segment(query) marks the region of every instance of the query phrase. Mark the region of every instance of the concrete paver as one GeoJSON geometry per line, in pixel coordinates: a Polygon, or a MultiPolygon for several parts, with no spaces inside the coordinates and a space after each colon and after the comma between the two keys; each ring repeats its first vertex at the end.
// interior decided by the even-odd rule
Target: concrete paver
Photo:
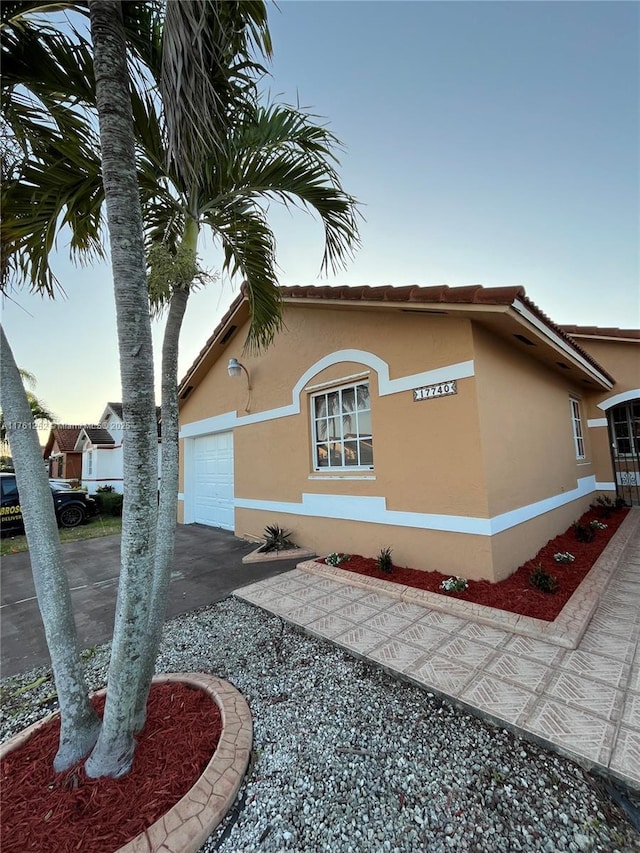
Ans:
{"type": "Polygon", "coordinates": [[[305,563],[286,574],[243,587],[234,594],[379,665],[392,674],[406,678],[476,714],[615,777],[640,791],[640,512],[633,509],[580,588],[553,624],[459,605],[468,603],[439,596],[435,610],[432,593],[422,599],[388,582],[348,575],[340,569],[305,563]]]}

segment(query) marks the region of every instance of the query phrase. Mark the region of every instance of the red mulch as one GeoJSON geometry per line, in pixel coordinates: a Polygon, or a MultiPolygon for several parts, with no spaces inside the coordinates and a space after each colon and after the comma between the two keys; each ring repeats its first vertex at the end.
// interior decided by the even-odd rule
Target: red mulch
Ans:
{"type": "Polygon", "coordinates": [[[587,524],[594,519],[609,525],[606,530],[597,530],[595,539],[590,543],[578,542],[572,529],[552,539],[531,559],[518,568],[510,577],[497,583],[469,580],[468,589],[463,592],[447,593],[440,588],[441,581],[451,576],[434,571],[425,571],[394,566],[391,574],[377,570],[375,559],[352,554],[349,560],[340,564],[339,568],[355,573],[383,579],[396,583],[547,621],[553,621],[589,571],[626,516],[628,509],[616,510],[609,518],[604,518],[596,511],[590,510],[579,519],[580,523],[587,524]],[[532,586],[529,581],[530,572],[540,563],[547,572],[558,578],[558,590],[552,594],[543,592],[532,586]],[[575,558],[575,562],[567,564],[556,563],[553,558],[554,553],[569,551],[575,558]]]}
{"type": "MultiPolygon", "coordinates": [[[[1,811],[0,848],[4,853],[78,853],[112,853],[144,830],[170,809],[195,783],[210,760],[218,744],[222,726],[219,708],[204,691],[179,683],[152,685],[148,701],[146,725],[139,737],[133,768],[128,775],[117,780],[106,778],[88,779],[81,763],[57,775],[52,767],[58,744],[59,721],[55,720],[37,732],[27,743],[10,753],[2,763],[0,802],[1,811]]],[[[92,700],[99,714],[103,711],[104,697],[92,700]]]]}

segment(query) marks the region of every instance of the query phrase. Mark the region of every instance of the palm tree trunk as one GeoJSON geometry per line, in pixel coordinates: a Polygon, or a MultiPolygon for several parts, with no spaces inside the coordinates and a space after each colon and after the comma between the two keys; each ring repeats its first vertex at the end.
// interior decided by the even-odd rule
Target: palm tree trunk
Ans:
{"type": "Polygon", "coordinates": [[[61,714],[61,726],[59,747],[53,763],[56,771],[64,770],[89,753],[97,740],[100,722],[89,701],[82,665],[78,654],[76,629],[67,577],[64,567],[51,492],[30,407],[17,365],[3,329],[0,329],[0,363],[1,367],[0,400],[16,472],[16,476],[36,593],[52,665],[61,714]]]}
{"type": "Polygon", "coordinates": [[[136,713],[136,729],[141,730],[144,724],[147,697],[162,636],[175,549],[175,536],[179,474],[179,458],[178,367],[178,347],[181,328],[190,292],[188,287],[174,290],[171,299],[163,339],[162,362],[162,407],[161,411],[162,431],[160,496],[158,512],[155,565],[149,613],[148,642],[138,694],[136,713]]]}
{"type": "Polygon", "coordinates": [[[135,746],[135,711],[142,663],[147,643],[148,612],[154,560],[157,499],[157,430],[155,412],[152,347],[142,223],[137,182],[132,114],[121,3],[113,0],[89,0],[100,133],[103,177],[109,229],[116,310],[125,431],[123,445],[123,484],[124,498],[121,555],[121,571],[103,724],[97,743],[85,766],[89,776],[122,776],[131,768],[135,746]]]}

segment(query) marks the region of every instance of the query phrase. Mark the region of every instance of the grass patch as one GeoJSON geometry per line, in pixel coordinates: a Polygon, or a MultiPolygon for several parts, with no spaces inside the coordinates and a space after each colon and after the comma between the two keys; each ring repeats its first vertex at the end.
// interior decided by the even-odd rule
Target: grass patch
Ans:
{"type": "MultiPolygon", "coordinates": [[[[72,542],[116,534],[121,532],[122,518],[108,515],[98,515],[76,528],[66,529],[59,529],[60,543],[72,542]]],[[[29,551],[25,535],[5,535],[0,541],[0,556],[5,556],[20,552],[29,551]]]]}

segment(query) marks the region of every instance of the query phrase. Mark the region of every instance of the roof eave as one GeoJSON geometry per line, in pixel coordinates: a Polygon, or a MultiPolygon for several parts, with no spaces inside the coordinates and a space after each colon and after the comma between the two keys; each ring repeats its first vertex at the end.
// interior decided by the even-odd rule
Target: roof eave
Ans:
{"type": "Polygon", "coordinates": [[[570,337],[557,326],[557,330],[541,316],[528,301],[515,299],[511,307],[523,325],[534,332],[556,351],[571,362],[586,378],[595,383],[604,390],[610,390],[615,383],[614,379],[594,361],[589,359],[584,352],[571,342],[570,337]]]}

